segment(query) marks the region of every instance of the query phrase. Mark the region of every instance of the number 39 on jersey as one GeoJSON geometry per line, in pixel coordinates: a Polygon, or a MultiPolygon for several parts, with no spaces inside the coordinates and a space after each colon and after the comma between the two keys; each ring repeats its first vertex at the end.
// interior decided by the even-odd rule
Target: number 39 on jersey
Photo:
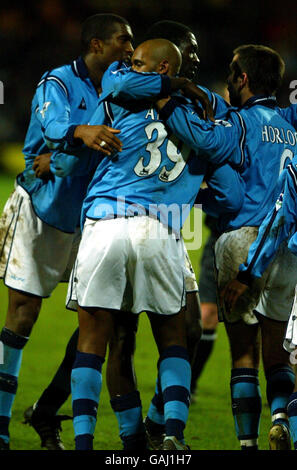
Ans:
{"type": "Polygon", "coordinates": [[[163,123],[159,122],[152,122],[144,128],[148,141],[146,149],[149,155],[148,157],[141,156],[134,168],[134,172],[140,177],[147,177],[157,171],[159,172],[158,176],[161,181],[166,182],[171,182],[178,178],[182,172],[190,155],[191,149],[186,144],[182,143],[179,139],[172,135],[169,139],[165,150],[160,151],[165,140],[168,136],[166,129],[163,123]],[[167,158],[174,164],[170,167],[162,166],[162,152],[166,152],[167,158]],[[147,164],[144,163],[148,160],[147,164]]]}

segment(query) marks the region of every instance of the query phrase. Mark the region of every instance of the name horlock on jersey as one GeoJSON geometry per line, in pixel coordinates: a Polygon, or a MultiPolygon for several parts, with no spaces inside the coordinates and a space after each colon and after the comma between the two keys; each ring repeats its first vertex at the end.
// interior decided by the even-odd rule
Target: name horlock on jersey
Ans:
{"type": "Polygon", "coordinates": [[[262,127],[262,141],[265,142],[277,143],[284,144],[288,144],[294,147],[297,143],[297,132],[293,132],[292,130],[288,129],[279,128],[266,125],[262,127]]]}

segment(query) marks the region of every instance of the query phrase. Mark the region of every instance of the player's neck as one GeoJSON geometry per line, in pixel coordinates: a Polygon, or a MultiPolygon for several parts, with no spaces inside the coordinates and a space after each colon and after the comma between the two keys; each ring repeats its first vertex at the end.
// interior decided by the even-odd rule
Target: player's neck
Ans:
{"type": "Polygon", "coordinates": [[[85,63],[89,73],[89,75],[91,79],[98,91],[99,93],[101,90],[101,80],[105,70],[102,70],[101,64],[98,61],[92,54],[87,54],[84,58],[85,63]]]}
{"type": "Polygon", "coordinates": [[[247,88],[246,90],[246,88],[241,91],[240,99],[241,97],[241,106],[243,106],[248,100],[249,99],[255,95],[247,88]]]}

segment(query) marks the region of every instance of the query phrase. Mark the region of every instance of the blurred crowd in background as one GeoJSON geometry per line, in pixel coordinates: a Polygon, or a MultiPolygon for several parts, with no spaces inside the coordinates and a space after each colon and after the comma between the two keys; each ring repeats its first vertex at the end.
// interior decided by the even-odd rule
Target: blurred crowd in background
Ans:
{"type": "Polygon", "coordinates": [[[51,0],[28,0],[20,2],[16,0],[0,0],[0,79],[4,84],[4,105],[0,105],[0,142],[23,142],[30,115],[30,106],[36,85],[43,73],[47,70],[69,62],[80,54],[80,26],[85,18],[96,13],[114,13],[125,17],[131,24],[135,38],[135,46],[141,41],[148,27],[155,22],[162,19],[168,19],[182,22],[192,28],[198,39],[200,63],[199,83],[217,91],[223,90],[233,49],[240,44],[249,43],[261,43],[275,48],[284,58],[286,65],[286,74],[284,84],[278,97],[280,105],[285,106],[289,104],[290,82],[297,79],[297,55],[296,51],[297,9],[297,0],[283,0],[279,3],[268,0],[139,0],[51,0]]]}

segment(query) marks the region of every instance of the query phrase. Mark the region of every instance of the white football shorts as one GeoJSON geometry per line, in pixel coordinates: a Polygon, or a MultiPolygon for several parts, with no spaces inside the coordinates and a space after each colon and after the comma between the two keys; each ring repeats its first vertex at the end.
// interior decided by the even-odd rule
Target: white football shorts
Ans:
{"type": "Polygon", "coordinates": [[[49,297],[52,292],[59,282],[68,282],[69,278],[76,256],[80,239],[80,229],[73,234],[68,234],[50,226],[41,220],[35,213],[28,193],[20,186],[16,184],[16,188],[7,201],[0,222],[0,276],[7,287],[42,297],[49,297]]]}
{"type": "Polygon", "coordinates": [[[144,311],[167,315],[178,313],[185,304],[184,259],[184,246],[181,240],[176,240],[175,235],[169,235],[167,228],[158,221],[147,216],[126,217],[107,220],[86,220],[76,262],[68,288],[67,303],[67,308],[76,310],[78,305],[82,307],[95,307],[140,313],[144,311]]]}
{"type": "MultiPolygon", "coordinates": [[[[226,311],[223,305],[219,305],[220,320],[224,319],[228,322],[234,322],[242,319],[248,324],[258,323],[254,310],[262,315],[274,320],[283,321],[288,321],[294,297],[294,292],[297,281],[297,257],[290,252],[285,242],[280,247],[275,258],[269,265],[261,278],[256,278],[252,287],[247,290],[237,301],[232,313],[226,311]]],[[[258,233],[258,228],[254,227],[241,227],[243,228],[222,234],[218,239],[215,245],[215,261],[217,272],[217,278],[218,290],[220,290],[231,280],[236,278],[240,264],[245,263],[250,246],[256,238],[258,233]]]]}
{"type": "Polygon", "coordinates": [[[199,291],[195,273],[190,260],[186,247],[182,238],[181,237],[181,241],[184,245],[184,272],[185,288],[187,293],[195,292],[199,291]]]}

